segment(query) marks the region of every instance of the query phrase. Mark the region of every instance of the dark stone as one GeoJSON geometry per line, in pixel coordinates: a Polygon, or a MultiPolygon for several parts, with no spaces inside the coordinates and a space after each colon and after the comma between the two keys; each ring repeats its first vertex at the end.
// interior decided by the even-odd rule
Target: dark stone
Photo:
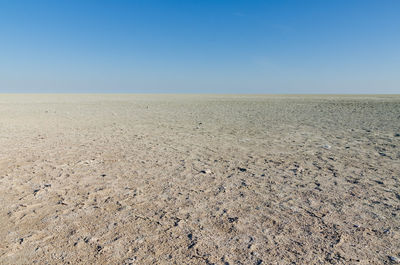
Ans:
{"type": "Polygon", "coordinates": [[[189,249],[193,248],[196,244],[198,242],[193,241],[188,247],[188,249],[189,249]]]}
{"type": "Polygon", "coordinates": [[[228,220],[230,223],[236,222],[238,219],[238,217],[229,217],[228,220]]]}

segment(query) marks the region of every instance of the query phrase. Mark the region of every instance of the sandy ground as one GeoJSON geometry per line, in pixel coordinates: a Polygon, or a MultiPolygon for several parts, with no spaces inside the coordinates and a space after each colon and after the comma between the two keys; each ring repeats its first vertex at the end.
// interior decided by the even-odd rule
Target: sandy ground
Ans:
{"type": "Polygon", "coordinates": [[[400,96],[297,96],[149,95],[0,95],[0,264],[343,264],[400,264],[400,96]]]}

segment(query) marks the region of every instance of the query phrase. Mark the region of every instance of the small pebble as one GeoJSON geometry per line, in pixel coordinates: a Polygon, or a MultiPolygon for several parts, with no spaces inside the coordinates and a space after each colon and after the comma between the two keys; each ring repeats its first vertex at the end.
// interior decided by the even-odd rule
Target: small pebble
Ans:
{"type": "Polygon", "coordinates": [[[326,149],[331,149],[331,146],[329,145],[323,145],[323,148],[326,149]]]}
{"type": "Polygon", "coordinates": [[[204,169],[206,170],[201,170],[200,173],[207,174],[211,174],[211,170],[209,169],[204,169]]]}
{"type": "Polygon", "coordinates": [[[236,222],[238,219],[238,217],[232,217],[234,218],[229,217],[228,220],[230,223],[236,222]]]}
{"type": "Polygon", "coordinates": [[[127,258],[129,259],[125,260],[124,265],[133,265],[135,262],[136,258],[134,257],[132,258],[127,258]]]}
{"type": "Polygon", "coordinates": [[[391,261],[396,263],[400,263],[400,258],[393,256],[388,256],[391,261]]]}

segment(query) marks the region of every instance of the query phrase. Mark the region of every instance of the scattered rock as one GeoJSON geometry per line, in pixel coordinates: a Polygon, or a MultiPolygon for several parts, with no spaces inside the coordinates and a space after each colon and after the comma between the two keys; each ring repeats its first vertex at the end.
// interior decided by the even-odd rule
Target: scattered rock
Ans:
{"type": "Polygon", "coordinates": [[[238,167],[238,170],[242,172],[244,172],[248,170],[246,168],[238,167]]]}
{"type": "Polygon", "coordinates": [[[188,249],[190,249],[194,247],[197,243],[197,240],[193,238],[193,234],[191,233],[190,233],[186,236],[188,236],[188,239],[192,242],[188,245],[188,249]]]}
{"type": "Polygon", "coordinates": [[[400,137],[400,133],[395,133],[394,136],[396,137],[400,137]]]}
{"type": "Polygon", "coordinates": [[[204,169],[206,170],[201,170],[200,173],[207,174],[211,174],[212,173],[210,169],[204,169]]]}
{"type": "Polygon", "coordinates": [[[19,244],[22,244],[24,240],[23,238],[19,238],[18,241],[19,244]]]}
{"type": "Polygon", "coordinates": [[[197,242],[194,241],[190,243],[188,247],[188,249],[189,249],[193,248],[196,244],[197,242]]]}
{"type": "Polygon", "coordinates": [[[243,179],[241,179],[241,186],[246,187],[248,186],[245,180],[243,179]]]}
{"type": "Polygon", "coordinates": [[[222,192],[223,193],[225,193],[225,187],[222,185],[218,187],[218,191],[214,194],[216,195],[222,192]]]}
{"type": "Polygon", "coordinates": [[[388,257],[392,262],[396,263],[400,263],[400,258],[399,258],[395,256],[388,256],[388,257]]]}
{"type": "Polygon", "coordinates": [[[133,265],[136,260],[136,259],[134,256],[133,258],[129,258],[124,261],[124,265],[133,265]]]}
{"type": "Polygon", "coordinates": [[[300,166],[298,166],[290,170],[294,172],[294,174],[300,174],[304,172],[304,169],[300,166]]]}
{"type": "Polygon", "coordinates": [[[174,226],[178,226],[180,221],[182,220],[178,218],[175,218],[174,225],[174,226]]]}
{"type": "Polygon", "coordinates": [[[61,199],[57,202],[57,204],[62,205],[66,205],[68,204],[64,203],[64,199],[63,198],[61,199]]]}
{"type": "Polygon", "coordinates": [[[329,150],[330,148],[331,150],[331,146],[329,145],[323,145],[322,147],[325,149],[329,150]]]}
{"type": "Polygon", "coordinates": [[[230,223],[236,222],[238,219],[238,217],[229,217],[228,220],[230,223]]]}

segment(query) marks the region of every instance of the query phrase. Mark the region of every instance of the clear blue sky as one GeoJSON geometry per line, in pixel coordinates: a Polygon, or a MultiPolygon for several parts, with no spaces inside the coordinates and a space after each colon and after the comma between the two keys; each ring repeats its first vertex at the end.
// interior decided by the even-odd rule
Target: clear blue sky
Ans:
{"type": "Polygon", "coordinates": [[[0,92],[35,92],[162,93],[400,93],[400,0],[277,0],[273,1],[241,0],[197,0],[121,1],[81,0],[56,1],[28,0],[0,0],[0,92]]]}

